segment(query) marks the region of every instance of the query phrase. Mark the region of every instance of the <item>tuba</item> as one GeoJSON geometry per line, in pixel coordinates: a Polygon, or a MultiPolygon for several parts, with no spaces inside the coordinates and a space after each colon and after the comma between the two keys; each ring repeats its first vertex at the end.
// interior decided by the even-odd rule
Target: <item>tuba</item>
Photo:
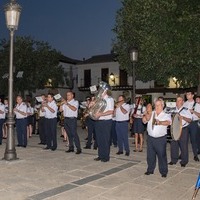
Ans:
{"type": "Polygon", "coordinates": [[[98,87],[97,96],[96,94],[94,105],[90,107],[89,111],[89,115],[91,119],[96,120],[99,118],[96,118],[95,114],[101,112],[103,112],[105,109],[107,105],[106,101],[103,99],[102,95],[108,90],[110,90],[110,85],[105,82],[101,81],[99,84],[99,89],[98,87]]]}

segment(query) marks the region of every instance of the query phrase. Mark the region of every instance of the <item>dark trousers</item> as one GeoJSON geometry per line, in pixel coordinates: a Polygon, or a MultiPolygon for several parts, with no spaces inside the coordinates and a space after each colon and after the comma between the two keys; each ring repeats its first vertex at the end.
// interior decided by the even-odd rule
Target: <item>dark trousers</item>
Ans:
{"type": "Polygon", "coordinates": [[[95,132],[95,121],[90,118],[88,118],[87,121],[88,136],[88,140],[86,144],[87,147],[91,147],[92,141],[93,138],[94,140],[94,147],[97,147],[96,139],[95,132]]]}
{"type": "Polygon", "coordinates": [[[38,121],[39,136],[40,138],[41,143],[45,144],[46,143],[45,128],[45,117],[40,117],[38,121]]]}
{"type": "Polygon", "coordinates": [[[196,156],[198,155],[197,139],[198,130],[198,126],[196,121],[192,121],[188,126],[188,130],[190,138],[190,140],[192,147],[193,155],[196,156]]]}
{"type": "Polygon", "coordinates": [[[107,160],[107,162],[110,158],[110,144],[111,132],[112,120],[97,120],[95,123],[95,131],[97,140],[98,148],[98,157],[101,159],[107,160]]]}
{"type": "Polygon", "coordinates": [[[27,146],[27,118],[22,118],[24,119],[16,119],[16,129],[17,133],[18,145],[23,146],[27,146]]]}
{"type": "Polygon", "coordinates": [[[182,129],[182,133],[180,139],[178,141],[172,140],[171,143],[171,162],[175,163],[174,164],[178,162],[179,156],[179,147],[181,151],[181,160],[180,164],[184,164],[185,165],[187,164],[189,159],[188,152],[188,142],[189,138],[188,131],[187,127],[186,127],[182,129]]]}
{"type": "Polygon", "coordinates": [[[0,146],[2,144],[3,132],[3,124],[5,123],[5,119],[0,119],[0,146]]]}
{"type": "Polygon", "coordinates": [[[77,118],[71,118],[65,117],[64,122],[64,127],[67,133],[69,140],[69,148],[70,150],[74,150],[74,143],[78,151],[81,150],[80,141],[79,137],[77,133],[77,118]]]}
{"type": "Polygon", "coordinates": [[[116,130],[118,141],[118,147],[120,152],[124,152],[123,151],[124,148],[127,153],[129,153],[130,152],[128,138],[128,121],[123,121],[125,122],[116,122],[116,130]]]}
{"type": "Polygon", "coordinates": [[[198,126],[197,133],[197,142],[198,154],[200,154],[200,126],[198,126]]]}
{"type": "Polygon", "coordinates": [[[166,147],[167,141],[166,136],[161,137],[157,138],[152,137],[148,135],[147,140],[147,162],[148,166],[147,171],[153,173],[155,169],[156,165],[156,155],[158,158],[159,171],[162,175],[168,173],[168,165],[167,160],[166,147]]]}
{"type": "Polygon", "coordinates": [[[117,139],[116,126],[116,121],[114,120],[112,120],[111,136],[111,145],[114,144],[112,145],[117,146],[117,139]]]}
{"type": "Polygon", "coordinates": [[[55,118],[49,119],[45,118],[45,132],[46,136],[47,148],[55,150],[56,148],[57,150],[57,118],[55,118]]]}

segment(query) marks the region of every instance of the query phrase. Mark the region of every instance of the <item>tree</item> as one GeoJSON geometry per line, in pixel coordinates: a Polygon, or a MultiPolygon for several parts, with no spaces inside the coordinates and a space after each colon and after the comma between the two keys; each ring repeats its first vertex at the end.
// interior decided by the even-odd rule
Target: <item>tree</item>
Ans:
{"type": "Polygon", "coordinates": [[[138,47],[139,51],[139,62],[136,69],[136,76],[138,80],[148,81],[149,80],[154,80],[167,86],[170,77],[176,77],[181,87],[188,87],[200,85],[200,50],[199,52],[200,44],[200,20],[199,16],[200,10],[200,1],[196,0],[122,0],[122,8],[117,13],[116,20],[116,24],[113,31],[116,33],[116,38],[114,42],[113,47],[118,56],[119,61],[122,67],[130,74],[131,74],[132,67],[129,56],[129,48],[133,45],[138,47]]]}
{"type": "MultiPolygon", "coordinates": [[[[14,92],[23,94],[24,91],[35,92],[36,89],[43,89],[48,79],[52,80],[53,87],[57,87],[59,84],[63,84],[63,79],[59,77],[61,77],[64,72],[61,66],[59,66],[59,61],[61,57],[61,53],[52,48],[47,42],[39,41],[34,40],[29,37],[16,37],[14,44],[14,70],[15,68],[14,77],[14,92]],[[23,78],[17,78],[16,75],[19,71],[23,71],[23,78]]],[[[0,77],[7,73],[8,73],[9,59],[9,42],[4,39],[0,43],[0,77]]],[[[8,88],[8,79],[0,79],[1,91],[5,94],[7,94],[8,88]]]]}

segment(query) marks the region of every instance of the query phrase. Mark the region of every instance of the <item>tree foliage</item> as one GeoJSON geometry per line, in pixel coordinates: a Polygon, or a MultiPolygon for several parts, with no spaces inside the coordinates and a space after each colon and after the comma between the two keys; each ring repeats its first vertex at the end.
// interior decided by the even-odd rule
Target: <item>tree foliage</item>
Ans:
{"type": "Polygon", "coordinates": [[[197,86],[200,82],[199,78],[200,66],[200,0],[122,0],[122,8],[117,12],[116,23],[114,30],[116,34],[116,38],[114,42],[114,49],[118,56],[119,61],[122,67],[130,74],[132,70],[129,53],[129,48],[133,45],[139,48],[139,62],[136,69],[136,76],[138,80],[148,81],[149,80],[155,80],[163,84],[168,85],[168,81],[170,77],[176,77],[180,85],[184,87],[197,86]]]}
{"type": "MultiPolygon", "coordinates": [[[[61,53],[52,48],[47,42],[33,40],[31,37],[16,37],[14,44],[14,91],[17,93],[26,91],[33,92],[37,89],[43,89],[48,79],[51,79],[54,87],[58,86],[58,84],[63,84],[63,80],[61,77],[63,73],[63,70],[61,66],[59,66],[59,61],[61,57],[61,53]],[[16,76],[19,71],[23,71],[23,78],[17,78],[16,76]]],[[[3,39],[0,43],[0,77],[9,72],[9,41],[3,39]]],[[[7,94],[8,88],[8,79],[4,78],[0,78],[1,93],[7,94]]]]}

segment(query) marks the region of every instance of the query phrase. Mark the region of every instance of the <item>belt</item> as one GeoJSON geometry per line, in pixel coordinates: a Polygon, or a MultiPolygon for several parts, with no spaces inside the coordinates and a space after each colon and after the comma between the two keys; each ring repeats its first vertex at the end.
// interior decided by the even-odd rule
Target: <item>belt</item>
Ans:
{"type": "Polygon", "coordinates": [[[65,119],[76,119],[76,117],[65,117],[65,119]]]}
{"type": "Polygon", "coordinates": [[[128,120],[123,120],[125,121],[115,121],[118,123],[128,122],[128,120]]]}

